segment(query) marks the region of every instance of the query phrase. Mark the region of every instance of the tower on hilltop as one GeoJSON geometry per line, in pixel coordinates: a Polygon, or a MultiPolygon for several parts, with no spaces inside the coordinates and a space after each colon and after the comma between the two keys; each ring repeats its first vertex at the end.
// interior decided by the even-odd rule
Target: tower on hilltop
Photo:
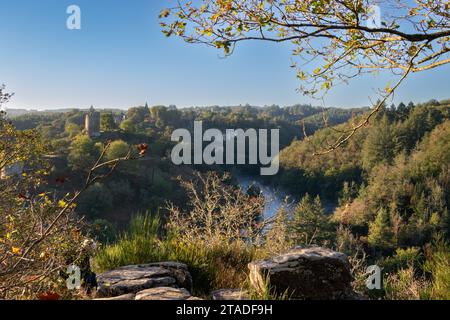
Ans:
{"type": "Polygon", "coordinates": [[[100,112],[96,111],[92,105],[89,111],[85,116],[85,130],[87,134],[91,137],[96,137],[100,136],[100,112]]]}

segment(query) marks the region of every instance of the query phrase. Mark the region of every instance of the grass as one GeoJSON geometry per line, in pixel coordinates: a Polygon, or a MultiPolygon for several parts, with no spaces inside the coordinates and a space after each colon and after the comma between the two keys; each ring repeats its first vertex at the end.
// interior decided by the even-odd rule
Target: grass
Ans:
{"type": "Polygon", "coordinates": [[[245,283],[247,276],[247,264],[254,259],[255,250],[242,243],[224,244],[226,243],[188,245],[178,241],[176,235],[170,235],[161,236],[161,222],[158,217],[147,214],[137,216],[133,218],[127,231],[119,237],[118,241],[99,250],[94,259],[94,269],[98,273],[114,269],[121,266],[166,261],[175,261],[187,264],[194,281],[194,294],[205,297],[213,290],[224,288],[240,288],[245,283]]]}
{"type": "Polygon", "coordinates": [[[290,295],[288,290],[282,293],[278,293],[275,288],[271,285],[270,274],[267,274],[264,278],[259,290],[250,285],[249,280],[248,281],[249,294],[250,300],[262,300],[266,301],[283,300],[289,300],[291,295],[290,295]]]}
{"type": "MultiPolygon", "coordinates": [[[[173,234],[162,235],[160,218],[147,214],[134,217],[130,223],[128,230],[120,236],[116,243],[102,247],[94,258],[94,270],[98,273],[126,265],[139,264],[166,261],[173,261],[185,263],[188,267],[194,282],[194,295],[210,299],[210,294],[212,290],[238,288],[248,291],[251,300],[285,300],[290,298],[287,292],[280,294],[271,286],[269,278],[265,279],[264,283],[259,290],[252,289],[248,277],[248,263],[257,259],[265,259],[268,254],[266,250],[237,241],[229,243],[217,242],[212,241],[207,243],[202,242],[186,244],[181,241],[173,234]]],[[[376,296],[368,295],[373,298],[396,299],[450,299],[450,248],[443,238],[438,236],[431,247],[425,263],[422,267],[429,277],[422,277],[418,275],[417,263],[417,250],[404,250],[388,261],[395,267],[385,280],[385,288],[376,296]]]]}

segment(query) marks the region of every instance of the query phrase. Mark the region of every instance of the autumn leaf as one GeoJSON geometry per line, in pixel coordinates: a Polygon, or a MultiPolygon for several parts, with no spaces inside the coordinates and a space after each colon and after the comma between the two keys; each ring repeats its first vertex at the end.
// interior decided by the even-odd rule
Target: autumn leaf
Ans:
{"type": "Polygon", "coordinates": [[[148,149],[148,144],[146,144],[142,143],[144,144],[139,144],[137,147],[138,151],[140,156],[144,156],[147,153],[148,149]]]}
{"type": "Polygon", "coordinates": [[[29,197],[23,193],[20,193],[18,196],[18,198],[25,200],[29,200],[29,197]]]}
{"type": "Polygon", "coordinates": [[[170,10],[168,9],[164,9],[164,11],[163,9],[159,15],[159,18],[167,18],[170,14],[170,10]]]}
{"type": "Polygon", "coordinates": [[[12,247],[12,250],[11,250],[13,254],[18,255],[20,255],[22,252],[21,248],[16,247],[12,247]]]}

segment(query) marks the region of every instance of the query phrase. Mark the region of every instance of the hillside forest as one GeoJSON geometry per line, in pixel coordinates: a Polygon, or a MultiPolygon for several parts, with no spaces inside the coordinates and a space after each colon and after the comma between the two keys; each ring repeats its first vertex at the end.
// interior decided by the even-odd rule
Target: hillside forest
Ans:
{"type": "MultiPolygon", "coordinates": [[[[228,287],[240,287],[247,282],[246,266],[249,261],[283,252],[292,246],[316,244],[346,253],[352,264],[355,290],[376,299],[450,299],[449,245],[450,237],[450,106],[449,101],[432,100],[424,103],[412,102],[383,107],[373,120],[340,148],[325,154],[318,154],[335,140],[345,126],[365,116],[369,109],[325,108],[308,105],[280,106],[220,106],[183,108],[142,105],[125,110],[100,110],[100,126],[98,134],[92,136],[85,128],[85,116],[95,109],[28,112],[9,110],[0,117],[0,165],[2,169],[20,163],[23,169],[18,176],[0,179],[2,198],[0,202],[0,262],[4,270],[0,274],[0,296],[35,298],[50,291],[67,298],[75,298],[64,287],[63,275],[65,266],[72,263],[84,266],[85,273],[99,272],[130,264],[173,260],[186,263],[192,272],[198,296],[205,295],[213,289],[228,287]],[[169,157],[172,147],[171,134],[177,127],[192,130],[193,121],[202,121],[205,128],[231,129],[280,128],[280,172],[274,176],[260,177],[258,167],[252,165],[238,166],[174,165],[169,157]],[[286,202],[269,217],[264,215],[264,205],[270,201],[256,185],[245,188],[238,183],[241,176],[249,177],[262,185],[282,191],[286,202]],[[381,266],[384,273],[383,289],[369,292],[364,284],[366,266],[375,264],[381,266]],[[206,213],[213,205],[215,214],[212,221],[206,219],[206,213]]],[[[6,104],[10,97],[2,88],[2,103],[6,104]]]]}

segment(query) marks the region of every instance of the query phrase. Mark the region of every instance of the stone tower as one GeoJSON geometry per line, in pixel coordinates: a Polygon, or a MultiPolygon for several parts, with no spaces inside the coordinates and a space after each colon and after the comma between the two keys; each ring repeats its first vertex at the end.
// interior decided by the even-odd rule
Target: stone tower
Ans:
{"type": "Polygon", "coordinates": [[[96,137],[100,136],[100,112],[97,111],[96,112],[92,105],[89,111],[85,116],[85,130],[87,134],[91,137],[96,137]]]}

